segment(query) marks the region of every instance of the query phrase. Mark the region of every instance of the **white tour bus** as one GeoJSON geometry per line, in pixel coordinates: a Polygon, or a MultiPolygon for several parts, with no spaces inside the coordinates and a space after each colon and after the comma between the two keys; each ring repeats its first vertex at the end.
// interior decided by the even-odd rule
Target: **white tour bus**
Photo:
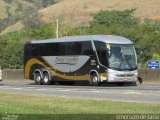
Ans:
{"type": "Polygon", "coordinates": [[[55,39],[39,40],[33,41],[29,41],[25,43],[24,52],[24,75],[26,79],[35,80],[35,83],[40,85],[45,84],[50,84],[51,81],[54,82],[68,81],[72,82],[77,81],[87,81],[91,85],[99,85],[100,83],[107,82],[117,83],[117,84],[121,85],[128,82],[132,83],[136,83],[137,79],[138,79],[137,60],[135,49],[133,43],[128,39],[120,36],[108,35],[87,35],[85,36],[72,36],[55,39]]]}

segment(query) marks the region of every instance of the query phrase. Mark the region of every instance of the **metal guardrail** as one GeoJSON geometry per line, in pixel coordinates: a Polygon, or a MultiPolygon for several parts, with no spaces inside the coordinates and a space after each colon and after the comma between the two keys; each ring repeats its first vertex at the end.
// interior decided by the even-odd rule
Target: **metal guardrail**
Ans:
{"type": "MultiPolygon", "coordinates": [[[[139,69],[139,77],[142,78],[143,81],[147,81],[160,82],[160,69],[139,69]]],[[[23,69],[3,69],[2,72],[3,73],[2,76],[3,80],[24,80],[24,76],[23,69]]]]}
{"type": "Polygon", "coordinates": [[[139,77],[141,77],[143,81],[154,81],[152,82],[156,81],[154,82],[160,82],[160,69],[139,69],[138,74],[139,72],[139,77]]]}
{"type": "Polygon", "coordinates": [[[3,69],[2,72],[3,73],[2,76],[3,80],[24,80],[24,76],[23,69],[3,69]]]}

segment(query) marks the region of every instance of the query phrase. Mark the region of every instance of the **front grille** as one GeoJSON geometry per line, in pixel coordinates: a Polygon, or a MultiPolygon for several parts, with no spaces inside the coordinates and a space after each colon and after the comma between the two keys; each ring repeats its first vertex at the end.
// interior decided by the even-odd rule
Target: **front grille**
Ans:
{"type": "Polygon", "coordinates": [[[133,74],[120,74],[115,76],[122,77],[133,77],[135,75],[133,74]]]}

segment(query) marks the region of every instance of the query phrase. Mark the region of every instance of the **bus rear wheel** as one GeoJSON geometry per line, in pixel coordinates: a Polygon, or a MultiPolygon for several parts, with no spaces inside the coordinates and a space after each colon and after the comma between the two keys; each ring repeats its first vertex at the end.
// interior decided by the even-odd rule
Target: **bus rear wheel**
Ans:
{"type": "Polygon", "coordinates": [[[92,73],[90,76],[90,85],[97,86],[101,85],[100,84],[99,82],[98,75],[96,73],[92,73]]]}
{"type": "Polygon", "coordinates": [[[42,78],[39,72],[37,73],[35,73],[34,78],[36,86],[37,85],[42,85],[43,83],[42,82],[42,78]]]}
{"type": "Polygon", "coordinates": [[[46,71],[43,75],[43,84],[45,85],[49,85],[50,83],[49,75],[46,71]]]}

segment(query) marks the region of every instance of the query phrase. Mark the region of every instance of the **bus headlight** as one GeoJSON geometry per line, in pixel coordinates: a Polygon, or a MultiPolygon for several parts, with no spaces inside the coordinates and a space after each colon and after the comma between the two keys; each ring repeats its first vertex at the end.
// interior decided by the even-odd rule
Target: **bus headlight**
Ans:
{"type": "Polygon", "coordinates": [[[109,81],[114,81],[116,76],[118,73],[118,72],[114,70],[108,69],[108,77],[109,81]]]}
{"type": "Polygon", "coordinates": [[[136,76],[138,76],[138,71],[137,71],[133,74],[136,76]]]}

